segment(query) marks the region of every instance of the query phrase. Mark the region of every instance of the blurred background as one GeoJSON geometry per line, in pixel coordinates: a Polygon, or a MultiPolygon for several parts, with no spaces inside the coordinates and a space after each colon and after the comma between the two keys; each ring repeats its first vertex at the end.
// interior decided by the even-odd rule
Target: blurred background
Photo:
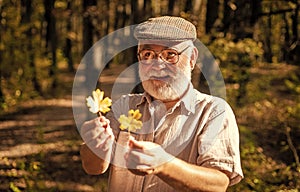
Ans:
{"type": "MultiPolygon", "coordinates": [[[[84,54],[101,38],[118,29],[141,22],[151,17],[165,15],[181,16],[194,23],[198,31],[198,37],[213,54],[221,70],[226,85],[227,99],[234,111],[240,128],[241,156],[245,179],[227,191],[300,191],[300,164],[299,160],[300,146],[300,28],[300,0],[294,0],[130,0],[0,0],[0,170],[0,191],[106,191],[107,174],[99,176],[89,176],[84,173],[81,167],[79,152],[79,147],[82,142],[75,125],[72,110],[72,86],[76,70],[84,54]]],[[[105,68],[99,79],[98,86],[109,94],[115,79],[126,67],[136,61],[134,48],[123,51],[114,57],[105,68]]],[[[193,83],[199,90],[209,93],[205,78],[195,69],[193,76],[193,83]]],[[[123,41],[116,38],[116,42],[123,41]]]]}

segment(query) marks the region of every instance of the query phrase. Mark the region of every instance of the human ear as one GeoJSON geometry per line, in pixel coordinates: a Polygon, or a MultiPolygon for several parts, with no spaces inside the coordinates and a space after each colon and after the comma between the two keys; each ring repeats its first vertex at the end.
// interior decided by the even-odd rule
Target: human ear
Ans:
{"type": "Polygon", "coordinates": [[[190,59],[190,66],[192,70],[193,70],[197,61],[198,55],[198,50],[195,46],[192,51],[192,53],[190,59]]]}

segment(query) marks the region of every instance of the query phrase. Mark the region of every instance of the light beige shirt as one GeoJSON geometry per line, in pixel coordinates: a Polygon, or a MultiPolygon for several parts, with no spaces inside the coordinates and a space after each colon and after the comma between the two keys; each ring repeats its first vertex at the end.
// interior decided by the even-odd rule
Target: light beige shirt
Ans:
{"type": "Polygon", "coordinates": [[[142,114],[143,127],[135,133],[130,133],[138,140],[151,141],[159,144],[169,153],[189,163],[211,168],[228,171],[230,173],[230,186],[238,183],[243,177],[240,160],[239,143],[239,133],[234,114],[229,105],[222,99],[201,93],[191,87],[183,98],[170,110],[166,111],[163,106],[152,100],[148,93],[140,94],[125,95],[112,106],[112,111],[108,114],[117,142],[114,151],[113,160],[110,168],[109,185],[109,191],[114,192],[140,192],[144,191],[151,192],[169,192],[177,191],[154,175],[141,176],[132,174],[126,167],[126,163],[124,159],[124,155],[127,149],[127,145],[128,135],[126,131],[120,131],[119,124],[117,120],[121,114],[127,114],[129,109],[139,109],[142,114]]]}

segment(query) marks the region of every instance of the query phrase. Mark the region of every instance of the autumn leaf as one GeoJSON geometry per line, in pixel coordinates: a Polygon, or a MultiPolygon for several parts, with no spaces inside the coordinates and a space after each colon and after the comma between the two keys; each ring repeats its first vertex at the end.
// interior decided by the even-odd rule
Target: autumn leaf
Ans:
{"type": "Polygon", "coordinates": [[[142,125],[142,121],[138,120],[140,119],[142,115],[139,111],[140,110],[129,110],[128,112],[128,116],[125,116],[124,114],[120,116],[118,120],[120,123],[120,127],[118,127],[122,130],[126,130],[127,128],[128,132],[129,132],[133,131],[134,133],[137,129],[141,129],[143,124],[142,125]]]}
{"type": "Polygon", "coordinates": [[[101,114],[102,113],[106,113],[110,111],[110,107],[112,103],[111,99],[109,97],[105,97],[104,99],[104,91],[99,91],[101,90],[97,89],[96,90],[92,92],[92,96],[90,96],[87,98],[86,99],[87,105],[89,108],[90,112],[95,113],[99,113],[100,116],[101,114]]]}

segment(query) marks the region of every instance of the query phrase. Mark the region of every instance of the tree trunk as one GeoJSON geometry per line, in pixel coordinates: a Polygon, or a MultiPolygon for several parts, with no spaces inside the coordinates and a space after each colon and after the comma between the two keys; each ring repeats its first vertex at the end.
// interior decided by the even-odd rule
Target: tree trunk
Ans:
{"type": "Polygon", "coordinates": [[[49,31],[51,35],[50,34],[51,45],[51,49],[52,63],[50,69],[50,73],[49,71],[50,77],[52,77],[53,78],[52,87],[54,89],[56,88],[58,84],[57,73],[57,58],[56,54],[57,46],[57,41],[56,24],[56,19],[54,13],[53,14],[54,8],[55,0],[47,0],[51,2],[51,11],[50,24],[48,23],[50,26],[49,31]]]}
{"type": "MultiPolygon", "coordinates": [[[[271,63],[272,61],[273,54],[272,53],[271,43],[272,29],[271,31],[272,27],[272,20],[271,13],[268,17],[267,20],[266,37],[265,41],[264,50],[264,58],[265,58],[267,62],[271,63]]],[[[272,5],[270,5],[270,13],[272,12],[272,5]]]]}
{"type": "MultiPolygon", "coordinates": [[[[97,3],[96,0],[82,0],[83,10],[84,11],[83,16],[83,43],[83,55],[85,55],[92,46],[93,44],[94,25],[93,27],[91,12],[93,7],[96,7],[97,3]]],[[[85,70],[85,78],[86,76],[85,84],[88,92],[91,92],[95,87],[93,86],[95,82],[93,82],[93,78],[91,78],[98,74],[94,74],[96,71],[94,65],[94,55],[95,53],[91,51],[88,56],[89,57],[85,56],[84,59],[86,59],[82,62],[84,62],[86,67],[85,70]]]]}
{"type": "Polygon", "coordinates": [[[89,10],[92,6],[96,6],[96,0],[82,0],[83,8],[84,12],[83,17],[83,55],[88,51],[93,44],[93,35],[94,27],[92,23],[92,18],[89,12],[89,10]]]}
{"type": "Polygon", "coordinates": [[[252,0],[251,5],[251,18],[250,22],[253,27],[257,22],[262,12],[262,7],[261,2],[262,4],[261,0],[252,0]]]}
{"type": "Polygon", "coordinates": [[[2,91],[2,86],[0,83],[0,109],[4,108],[3,107],[4,102],[5,104],[5,99],[4,95],[2,91]]]}
{"type": "Polygon", "coordinates": [[[71,35],[72,31],[72,13],[71,0],[68,0],[67,6],[67,10],[65,11],[69,12],[66,26],[67,34],[65,45],[64,54],[67,59],[68,65],[68,69],[71,73],[72,72],[75,70],[73,65],[72,48],[72,39],[71,35]]]}
{"type": "MultiPolygon", "coordinates": [[[[133,24],[137,24],[141,22],[146,18],[148,17],[147,15],[143,15],[143,17],[141,16],[142,10],[139,10],[138,0],[132,0],[131,3],[131,9],[132,13],[131,22],[133,24]]],[[[129,61],[130,64],[137,63],[138,61],[136,54],[137,52],[137,46],[131,48],[127,51],[129,51],[128,55],[131,55],[131,59],[129,61]]],[[[141,84],[138,84],[133,90],[132,92],[134,93],[138,93],[143,92],[143,88],[141,84]]],[[[137,82],[139,79],[138,70],[135,71],[135,77],[137,82]]],[[[142,7],[145,8],[145,6],[142,7]]]]}
{"type": "Polygon", "coordinates": [[[144,0],[143,6],[144,18],[144,19],[149,16],[152,15],[152,10],[151,1],[149,0],[144,0]]]}
{"type": "MultiPolygon", "coordinates": [[[[5,102],[5,97],[2,90],[3,89],[2,86],[2,80],[3,76],[2,72],[4,67],[3,66],[3,58],[2,51],[0,51],[0,110],[5,102]]],[[[0,45],[2,42],[2,36],[0,32],[0,45]]],[[[0,20],[2,20],[2,17],[0,13],[0,20]]],[[[2,12],[1,7],[0,8],[0,12],[2,12]]]]}
{"type": "Polygon", "coordinates": [[[229,5],[230,1],[231,0],[224,0],[223,9],[223,17],[222,22],[223,26],[221,30],[222,31],[223,31],[225,35],[229,32],[230,27],[232,18],[233,18],[233,13],[229,5]]]}
{"type": "Polygon", "coordinates": [[[294,8],[294,12],[291,17],[292,21],[292,27],[293,41],[295,41],[299,40],[298,27],[298,19],[300,8],[300,3],[299,3],[295,0],[294,1],[294,2],[296,5],[295,10],[294,8]]]}
{"type": "Polygon", "coordinates": [[[47,23],[46,32],[46,52],[48,52],[50,45],[50,50],[52,63],[49,72],[49,76],[52,77],[52,83],[51,88],[55,89],[56,88],[58,83],[57,74],[57,55],[56,57],[57,43],[56,24],[56,19],[54,13],[54,8],[55,0],[44,0],[44,3],[45,13],[44,17],[47,23]]]}
{"type": "Polygon", "coordinates": [[[187,12],[185,13],[190,12],[191,12],[193,7],[192,8],[193,4],[192,6],[192,0],[187,0],[186,3],[184,10],[184,12],[187,12]]]}
{"type": "Polygon", "coordinates": [[[300,7],[300,3],[296,0],[292,1],[296,4],[294,11],[291,17],[292,21],[292,32],[293,36],[292,38],[291,53],[293,56],[293,63],[298,64],[300,60],[299,52],[300,50],[299,36],[298,31],[298,22],[300,7]]]}
{"type": "Polygon", "coordinates": [[[289,30],[290,32],[289,24],[286,13],[283,13],[282,18],[283,16],[284,27],[284,31],[283,38],[284,36],[284,41],[283,45],[281,49],[282,49],[282,54],[283,60],[287,62],[288,64],[290,61],[290,48],[289,50],[291,39],[290,41],[290,37],[289,30]]]}
{"type": "Polygon", "coordinates": [[[220,0],[208,0],[207,3],[206,20],[205,25],[205,29],[206,33],[209,33],[213,27],[215,22],[216,21],[218,17],[219,1],[220,0]]]}
{"type": "Polygon", "coordinates": [[[44,0],[44,6],[45,10],[44,17],[46,23],[46,27],[45,44],[46,52],[48,52],[49,45],[51,41],[51,19],[52,11],[54,7],[53,0],[44,0]]]}
{"type": "Polygon", "coordinates": [[[37,78],[37,74],[36,67],[34,62],[35,56],[35,51],[34,49],[32,40],[33,36],[33,27],[31,22],[32,8],[32,0],[22,0],[21,3],[21,24],[28,28],[26,31],[27,43],[26,41],[25,47],[26,51],[24,50],[28,55],[28,59],[29,67],[30,70],[26,70],[24,71],[29,73],[28,76],[30,78],[33,85],[34,90],[41,94],[42,94],[42,90],[37,78]]]}
{"type": "Polygon", "coordinates": [[[173,15],[174,11],[173,13],[175,2],[175,0],[169,0],[168,9],[168,13],[169,15],[173,15]]]}

